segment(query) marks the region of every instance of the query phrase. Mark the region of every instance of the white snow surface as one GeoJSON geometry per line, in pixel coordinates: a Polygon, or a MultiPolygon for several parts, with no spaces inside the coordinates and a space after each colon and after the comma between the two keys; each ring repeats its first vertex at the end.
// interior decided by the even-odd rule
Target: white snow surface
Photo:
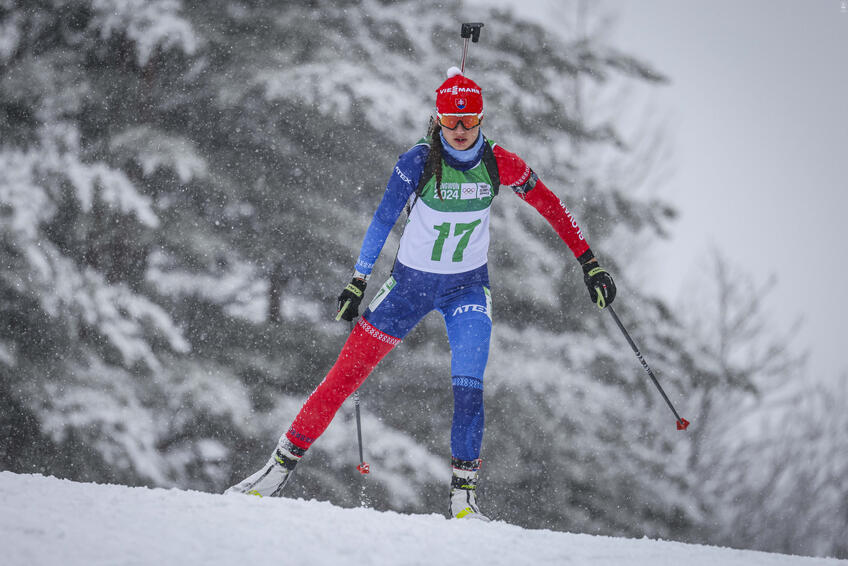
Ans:
{"type": "Polygon", "coordinates": [[[551,564],[606,566],[641,565],[707,566],[848,565],[846,560],[801,557],[644,539],[637,540],[519,528],[507,523],[448,520],[440,515],[406,515],[360,508],[344,509],[325,502],[243,496],[227,496],[198,492],[80,483],[48,477],[0,472],[0,545],[3,565],[205,565],[297,564],[310,565],[422,565],[468,563],[491,565],[551,564]]]}

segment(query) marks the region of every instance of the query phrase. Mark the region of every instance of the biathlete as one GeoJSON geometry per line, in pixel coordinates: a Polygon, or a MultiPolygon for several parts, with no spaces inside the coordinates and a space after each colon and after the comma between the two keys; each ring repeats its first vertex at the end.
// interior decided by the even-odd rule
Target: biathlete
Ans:
{"type": "Polygon", "coordinates": [[[327,427],[346,398],[358,388],[383,357],[429,312],[437,309],[444,317],[451,350],[451,367],[454,402],[451,442],[453,474],[450,491],[450,517],[487,519],[479,510],[475,493],[481,461],[480,454],[484,425],[483,387],[492,323],[492,305],[487,268],[490,208],[501,184],[509,187],[520,198],[535,208],[550,224],[580,262],[591,299],[602,309],[614,300],[616,289],[610,274],[600,267],[572,213],[521,158],[486,138],[481,131],[483,100],[481,87],[454,67],[448,71],[448,79],[436,90],[436,114],[427,136],[399,158],[366,234],[352,278],[337,300],[340,317],[351,322],[357,315],[374,264],[405,205],[412,203],[393,271],[355,325],[333,367],[309,397],[264,467],[226,492],[278,496],[296,465],[327,427]]]}

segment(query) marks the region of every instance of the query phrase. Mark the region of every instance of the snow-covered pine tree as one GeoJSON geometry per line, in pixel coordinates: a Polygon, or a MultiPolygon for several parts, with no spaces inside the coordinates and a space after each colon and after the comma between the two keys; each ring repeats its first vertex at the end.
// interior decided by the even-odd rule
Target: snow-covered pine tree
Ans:
{"type": "Polygon", "coordinates": [[[4,352],[2,370],[3,467],[105,481],[168,485],[185,478],[186,448],[197,460],[216,459],[224,448],[213,440],[177,445],[167,439],[187,437],[176,429],[175,408],[208,386],[208,382],[185,394],[186,375],[173,372],[173,362],[191,350],[183,332],[146,281],[152,253],[162,245],[162,203],[145,182],[145,176],[164,169],[186,180],[204,167],[181,138],[158,131],[154,118],[161,117],[154,67],[178,65],[193,53],[197,42],[187,21],[179,17],[179,2],[71,2],[2,4],[0,18],[4,30],[0,64],[4,87],[0,93],[0,161],[0,201],[3,210],[2,337],[4,352]],[[44,454],[62,454],[62,458],[45,459],[44,454]]]}
{"type": "MultiPolygon", "coordinates": [[[[62,219],[73,209],[61,206],[53,237],[90,249],[93,268],[111,286],[119,286],[169,313],[165,318],[190,347],[160,339],[145,342],[161,366],[156,372],[98,356],[89,363],[98,377],[85,388],[134,407],[134,436],[146,439],[141,463],[124,456],[120,467],[90,470],[98,478],[218,488],[260,459],[334,358],[346,329],[331,322],[333,299],[346,278],[395,157],[424,134],[436,83],[459,56],[456,24],[470,16],[487,22],[482,42],[473,46],[468,73],[486,88],[486,134],[522,155],[574,211],[604,263],[626,272],[628,257],[616,254],[616,243],[639,234],[657,237],[669,210],[634,188],[616,173],[622,160],[643,150],[616,129],[624,100],[614,97],[603,116],[575,108],[576,83],[603,93],[618,80],[657,83],[659,74],[607,45],[602,34],[557,35],[514,14],[475,5],[360,0],[343,4],[211,1],[207,3],[78,1],[3,8],[2,23],[16,40],[3,44],[3,138],[38,144],[40,130],[32,116],[49,111],[44,123],[70,122],[79,133],[79,161],[109,167],[146,203],[156,225],[124,219],[110,224],[62,219]],[[137,377],[120,394],[102,386],[118,372],[137,377]],[[50,100],[31,96],[30,84],[49,86],[50,100]]],[[[522,524],[629,534],[668,534],[686,515],[682,472],[667,465],[671,440],[656,430],[663,409],[619,339],[587,301],[575,262],[541,217],[506,192],[495,208],[491,254],[496,323],[487,394],[489,412],[484,493],[498,516],[522,524]]],[[[365,420],[370,446],[386,473],[374,498],[376,506],[423,511],[443,508],[445,494],[437,463],[446,462],[451,400],[447,348],[441,323],[431,316],[391,355],[364,388],[370,417],[365,420]]],[[[343,430],[332,428],[309,456],[326,462],[298,472],[310,494],[352,505],[359,500],[343,430]]],[[[647,356],[675,357],[674,328],[661,302],[651,302],[636,327],[647,356]]],[[[99,433],[74,444],[114,462],[99,433]]],[[[34,420],[45,431],[72,413],[65,405],[34,420]]],[[[390,239],[374,280],[387,274],[397,240],[390,239]]],[[[5,336],[3,360],[22,360],[20,350],[5,336]]],[[[20,316],[27,305],[14,299],[9,315],[20,316]]]]}
{"type": "MultiPolygon", "coordinates": [[[[845,478],[848,473],[848,449],[845,432],[848,428],[848,375],[843,374],[836,379],[831,376],[812,376],[795,373],[790,380],[775,388],[764,390],[760,400],[740,406],[734,414],[737,418],[732,427],[722,430],[721,440],[712,447],[717,464],[715,474],[726,479],[721,489],[715,490],[719,531],[714,538],[723,544],[806,555],[848,558],[848,504],[845,497],[845,478]]],[[[711,487],[717,488],[717,482],[712,482],[711,487]]]]}
{"type": "Polygon", "coordinates": [[[687,463],[696,477],[695,490],[704,517],[689,536],[691,540],[710,540],[717,544],[800,554],[844,557],[848,551],[843,543],[848,526],[839,484],[845,473],[844,445],[845,413],[837,408],[846,404],[845,379],[809,375],[809,368],[794,339],[800,322],[780,333],[775,331],[767,307],[774,278],[759,283],[713,251],[708,279],[703,271],[691,276],[690,297],[703,307],[682,317],[688,353],[682,361],[694,378],[689,393],[693,421],[702,424],[691,436],[687,463]]]}

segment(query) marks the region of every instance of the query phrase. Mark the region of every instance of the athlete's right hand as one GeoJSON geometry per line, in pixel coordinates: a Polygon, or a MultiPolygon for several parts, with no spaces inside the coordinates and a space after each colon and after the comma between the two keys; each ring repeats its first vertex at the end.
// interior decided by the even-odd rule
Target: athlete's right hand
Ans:
{"type": "Polygon", "coordinates": [[[354,277],[341,293],[337,300],[337,308],[338,312],[336,320],[343,319],[347,321],[351,321],[359,315],[358,310],[367,285],[365,280],[358,277],[354,277]]]}

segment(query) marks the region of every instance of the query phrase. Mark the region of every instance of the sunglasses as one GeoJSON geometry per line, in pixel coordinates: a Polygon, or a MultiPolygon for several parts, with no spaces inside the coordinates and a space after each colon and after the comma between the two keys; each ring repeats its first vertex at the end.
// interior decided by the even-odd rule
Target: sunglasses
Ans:
{"type": "Polygon", "coordinates": [[[482,114],[438,114],[439,122],[440,125],[450,130],[455,130],[460,122],[467,131],[477,126],[479,126],[482,120],[482,114]]]}

